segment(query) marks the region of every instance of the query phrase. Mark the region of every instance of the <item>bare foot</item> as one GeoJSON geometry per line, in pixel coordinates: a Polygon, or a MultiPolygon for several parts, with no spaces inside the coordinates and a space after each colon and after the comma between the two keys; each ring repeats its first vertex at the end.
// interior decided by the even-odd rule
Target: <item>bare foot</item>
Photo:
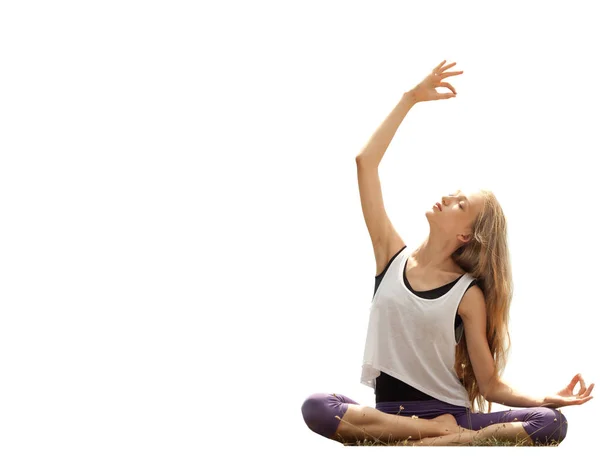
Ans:
{"type": "Polygon", "coordinates": [[[462,446],[471,444],[479,434],[478,431],[469,430],[458,425],[455,418],[451,414],[447,414],[432,419],[441,424],[443,433],[439,436],[435,437],[428,437],[409,442],[409,445],[418,446],[450,446],[457,445],[462,446]]]}

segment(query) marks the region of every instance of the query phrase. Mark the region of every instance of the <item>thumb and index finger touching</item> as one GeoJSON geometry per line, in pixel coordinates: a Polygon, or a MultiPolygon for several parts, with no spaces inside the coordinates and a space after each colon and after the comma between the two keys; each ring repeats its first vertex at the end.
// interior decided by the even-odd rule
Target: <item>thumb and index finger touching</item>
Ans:
{"type": "Polygon", "coordinates": [[[438,87],[445,87],[451,90],[454,94],[447,93],[443,94],[441,93],[437,93],[439,99],[447,99],[452,97],[456,97],[457,92],[453,86],[449,83],[440,81],[450,76],[460,75],[464,71],[458,71],[443,73],[446,70],[450,68],[456,64],[456,61],[443,67],[442,66],[445,62],[445,60],[433,69],[433,73],[439,78],[440,82],[434,85],[434,89],[438,87]]]}
{"type": "Polygon", "coordinates": [[[588,397],[593,389],[595,384],[593,383],[588,387],[587,387],[583,378],[580,373],[575,375],[568,386],[568,389],[572,392],[574,392],[574,389],[578,382],[580,383],[580,389],[576,396],[584,397],[588,397]]]}

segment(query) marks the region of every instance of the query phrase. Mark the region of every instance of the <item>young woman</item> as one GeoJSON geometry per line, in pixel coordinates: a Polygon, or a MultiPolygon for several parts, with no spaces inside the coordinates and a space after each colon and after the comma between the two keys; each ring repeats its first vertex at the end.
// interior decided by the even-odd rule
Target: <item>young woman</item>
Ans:
{"type": "Polygon", "coordinates": [[[377,269],[360,382],[375,389],[376,408],[369,408],[341,394],[314,393],[303,402],[302,411],[305,422],[314,432],[338,441],[373,440],[393,441],[411,439],[415,445],[455,445],[490,436],[527,445],[561,442],[566,436],[568,422],[558,407],[583,404],[591,399],[592,383],[588,388],[579,373],[564,389],[546,396],[532,397],[516,391],[500,378],[511,341],[507,327],[512,296],[512,282],[506,222],[501,206],[492,192],[484,189],[465,192],[458,190],[441,198],[426,214],[430,229],[428,237],[416,248],[409,248],[393,227],[385,212],[378,172],[378,166],[397,129],[408,112],[416,103],[457,97],[454,87],[442,79],[464,72],[445,72],[456,63],[445,65],[443,60],[422,82],[406,93],[374,134],[356,159],[362,209],[374,250],[377,269]],[[491,412],[491,401],[523,409],[491,412]],[[487,413],[474,411],[474,401],[482,409],[486,399],[488,403],[487,413]],[[453,93],[439,94],[436,87],[448,87],[453,93]],[[574,395],[574,388],[579,381],[580,391],[574,395]]]}

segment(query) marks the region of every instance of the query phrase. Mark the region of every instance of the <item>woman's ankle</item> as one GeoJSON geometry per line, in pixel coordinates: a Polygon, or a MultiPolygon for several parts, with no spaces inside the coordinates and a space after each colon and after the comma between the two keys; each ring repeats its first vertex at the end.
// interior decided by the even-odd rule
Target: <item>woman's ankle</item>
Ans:
{"type": "Polygon", "coordinates": [[[450,414],[445,414],[432,419],[432,421],[436,423],[439,429],[439,433],[436,435],[441,436],[456,433],[463,430],[457,423],[455,418],[450,414]]]}

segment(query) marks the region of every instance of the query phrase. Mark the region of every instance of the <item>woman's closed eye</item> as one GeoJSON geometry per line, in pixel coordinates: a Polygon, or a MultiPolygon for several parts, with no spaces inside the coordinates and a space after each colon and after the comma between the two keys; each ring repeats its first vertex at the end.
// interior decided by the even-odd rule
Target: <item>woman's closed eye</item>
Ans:
{"type": "MultiPolygon", "coordinates": [[[[459,193],[457,192],[455,193],[449,194],[450,197],[453,197],[457,195],[459,193]]],[[[464,208],[463,205],[459,202],[459,206],[464,212],[464,208]]]]}

